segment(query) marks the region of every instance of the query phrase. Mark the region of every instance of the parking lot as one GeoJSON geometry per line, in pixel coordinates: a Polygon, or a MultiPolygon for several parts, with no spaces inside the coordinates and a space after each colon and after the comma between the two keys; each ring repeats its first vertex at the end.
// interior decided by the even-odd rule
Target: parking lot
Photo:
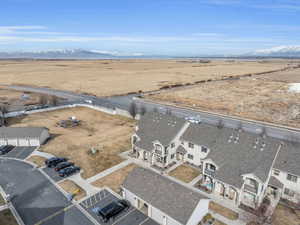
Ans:
{"type": "Polygon", "coordinates": [[[118,200],[118,198],[108,191],[107,190],[103,190],[88,198],[80,203],[80,204],[94,219],[98,221],[99,224],[104,225],[158,225],[158,223],[157,223],[132,206],[127,210],[124,211],[118,215],[113,219],[105,223],[92,211],[93,208],[98,207],[102,208],[106,206],[112,202],[118,200]]]}
{"type": "Polygon", "coordinates": [[[7,157],[20,159],[24,159],[28,157],[37,147],[15,147],[15,148],[6,154],[5,155],[1,155],[1,157],[7,157]]]}
{"type": "Polygon", "coordinates": [[[61,177],[57,174],[59,173],[55,171],[54,168],[50,168],[46,167],[42,169],[44,173],[45,172],[53,181],[58,182],[64,179],[64,177],[61,177]]]}

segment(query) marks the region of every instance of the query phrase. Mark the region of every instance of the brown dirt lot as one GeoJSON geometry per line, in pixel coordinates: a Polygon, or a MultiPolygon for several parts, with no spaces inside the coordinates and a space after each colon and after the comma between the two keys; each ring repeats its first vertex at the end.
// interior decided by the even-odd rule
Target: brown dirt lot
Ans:
{"type": "Polygon", "coordinates": [[[60,182],[58,185],[67,192],[69,193],[73,193],[76,192],[75,199],[75,200],[79,200],[85,197],[86,196],[86,192],[76,184],[72,181],[68,180],[63,180],[65,181],[60,182]]]}
{"type": "Polygon", "coordinates": [[[273,219],[272,225],[299,225],[300,223],[300,210],[294,210],[286,207],[280,204],[276,207],[272,220],[273,219]]]}
{"type": "Polygon", "coordinates": [[[238,219],[239,214],[233,211],[218,204],[212,201],[210,201],[209,205],[209,209],[229,219],[234,220],[238,219]]]}
{"type": "Polygon", "coordinates": [[[300,93],[288,92],[288,83],[271,81],[263,79],[248,78],[244,79],[231,81],[225,81],[206,83],[192,88],[150,96],[151,99],[166,102],[173,103],[181,106],[185,106],[203,110],[211,111],[224,114],[262,121],[276,123],[300,128],[300,106],[299,102],[300,98],[300,93]]]}
{"type": "Polygon", "coordinates": [[[147,60],[143,59],[135,60],[92,60],[88,61],[70,60],[49,61],[45,60],[35,61],[0,61],[0,83],[7,84],[20,84],[49,87],[58,89],[78,92],[82,93],[86,92],[101,96],[106,96],[120,94],[142,90],[144,91],[155,90],[167,84],[188,83],[201,80],[214,79],[228,76],[232,76],[270,71],[281,69],[287,66],[289,62],[282,60],[267,61],[262,62],[248,61],[236,61],[216,60],[209,63],[197,63],[187,60],[183,61],[173,60],[147,60]]]}
{"type": "Polygon", "coordinates": [[[9,209],[4,209],[6,210],[0,211],[0,224],[3,225],[18,225],[18,224],[15,218],[9,209]]]}
{"type": "Polygon", "coordinates": [[[33,155],[35,156],[31,156],[27,159],[25,160],[31,162],[35,164],[39,167],[41,167],[45,165],[45,160],[47,159],[41,156],[33,155]]]}
{"type": "Polygon", "coordinates": [[[278,81],[290,83],[300,83],[300,67],[299,69],[289,70],[291,71],[278,72],[267,74],[260,76],[266,79],[274,81],[278,81]]]}
{"type": "Polygon", "coordinates": [[[109,187],[110,188],[117,193],[121,192],[120,191],[120,187],[123,183],[126,177],[133,169],[137,167],[137,165],[135,164],[130,164],[125,167],[114,172],[92,183],[94,186],[101,188],[105,186],[109,187]]]}
{"type": "Polygon", "coordinates": [[[53,137],[46,145],[42,146],[41,150],[55,155],[68,158],[83,169],[83,177],[86,178],[90,177],[123,161],[123,159],[117,155],[122,152],[130,149],[130,138],[134,129],[135,121],[124,117],[110,115],[105,113],[86,108],[73,108],[71,109],[67,109],[29,115],[29,116],[22,118],[15,118],[8,120],[9,124],[16,127],[21,126],[44,126],[50,129],[50,132],[53,137]],[[72,116],[73,116],[82,121],[80,126],[71,128],[63,128],[56,125],[58,121],[67,119],[72,116]],[[93,148],[99,151],[93,155],[90,150],[90,149],[93,148]]]}
{"type": "Polygon", "coordinates": [[[200,171],[185,164],[182,164],[170,172],[169,175],[186,183],[188,183],[192,181],[195,178],[201,174],[200,171]]]}

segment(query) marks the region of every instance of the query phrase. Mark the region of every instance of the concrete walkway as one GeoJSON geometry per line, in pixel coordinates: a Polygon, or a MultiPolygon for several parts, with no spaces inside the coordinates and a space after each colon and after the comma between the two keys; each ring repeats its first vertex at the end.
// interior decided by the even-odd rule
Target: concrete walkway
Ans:
{"type": "Polygon", "coordinates": [[[86,191],[87,196],[93,195],[94,194],[100,191],[100,188],[98,188],[94,186],[92,186],[89,182],[88,184],[87,180],[83,179],[79,173],[77,174],[76,174],[68,178],[66,178],[74,182],[75,183],[84,190],[86,191]]]}
{"type": "Polygon", "coordinates": [[[134,160],[128,159],[127,160],[121,163],[106,170],[94,176],[89,178],[86,180],[88,183],[92,183],[97,180],[102,178],[116,171],[117,170],[122,168],[134,162],[132,161],[134,160]]]}
{"type": "Polygon", "coordinates": [[[48,159],[52,157],[54,157],[54,155],[44,152],[39,151],[35,151],[29,156],[40,156],[45,158],[48,159]]]}
{"type": "Polygon", "coordinates": [[[194,186],[198,181],[202,179],[203,175],[201,173],[200,175],[196,177],[190,182],[189,181],[189,185],[194,186]]]}

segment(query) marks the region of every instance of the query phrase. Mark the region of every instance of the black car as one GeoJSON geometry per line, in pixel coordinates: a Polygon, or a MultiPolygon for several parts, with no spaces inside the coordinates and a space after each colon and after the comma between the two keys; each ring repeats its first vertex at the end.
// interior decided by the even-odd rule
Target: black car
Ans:
{"type": "Polygon", "coordinates": [[[72,166],[62,169],[58,172],[59,176],[64,177],[70,176],[71,175],[79,171],[80,171],[80,167],[75,166],[72,166]]]}
{"type": "Polygon", "coordinates": [[[74,165],[74,163],[72,162],[62,162],[58,164],[57,164],[55,168],[54,169],[55,171],[59,171],[63,169],[74,165]]]}
{"type": "Polygon", "coordinates": [[[112,217],[113,218],[119,214],[123,211],[129,209],[130,207],[130,203],[125,200],[119,200],[113,202],[101,209],[100,208],[96,208],[95,210],[98,216],[100,216],[105,223],[109,221],[112,217]]]}
{"type": "Polygon", "coordinates": [[[62,162],[66,162],[68,160],[65,158],[53,157],[51,158],[46,160],[45,162],[46,166],[52,168],[56,166],[58,164],[62,162]]]}
{"type": "Polygon", "coordinates": [[[15,146],[9,145],[5,146],[1,146],[0,149],[0,155],[2,155],[6,154],[15,148],[13,147],[15,146]]]}

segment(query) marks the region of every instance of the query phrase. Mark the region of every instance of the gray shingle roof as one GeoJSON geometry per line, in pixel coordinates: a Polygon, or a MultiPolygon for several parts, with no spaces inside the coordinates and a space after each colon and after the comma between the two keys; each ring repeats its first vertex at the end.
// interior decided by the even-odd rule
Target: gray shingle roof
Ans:
{"type": "Polygon", "coordinates": [[[300,175],[300,143],[296,142],[284,142],[280,152],[279,153],[277,157],[277,159],[274,165],[274,168],[290,173],[296,175],[300,175]]]}
{"type": "Polygon", "coordinates": [[[164,146],[170,145],[170,143],[178,133],[184,125],[186,121],[184,119],[180,118],[170,115],[161,114],[153,112],[154,113],[148,113],[142,116],[138,123],[138,130],[136,133],[141,140],[135,144],[136,146],[146,150],[152,151],[153,147],[153,142],[157,140],[164,146]]]}
{"type": "Polygon", "coordinates": [[[283,183],[279,181],[276,177],[272,176],[271,176],[269,181],[269,185],[274,186],[279,188],[283,188],[284,187],[283,183]]]}
{"type": "Polygon", "coordinates": [[[7,138],[40,138],[41,134],[44,130],[48,130],[47,128],[43,127],[0,127],[0,137],[7,138]]]}
{"type": "Polygon", "coordinates": [[[136,168],[131,172],[129,174],[123,183],[123,187],[153,206],[179,222],[183,224],[186,224],[200,200],[206,198],[201,195],[173,181],[150,170],[142,168],[136,168]]]}
{"type": "Polygon", "coordinates": [[[257,135],[248,133],[243,131],[239,131],[229,128],[219,128],[213,125],[201,124],[191,124],[183,135],[181,139],[191,142],[198,145],[203,145],[207,147],[211,150],[207,158],[215,162],[219,168],[215,174],[216,179],[232,185],[239,188],[242,186],[243,181],[241,175],[251,173],[255,174],[260,179],[264,182],[267,180],[269,172],[272,167],[273,160],[275,159],[280,143],[279,141],[268,137],[264,138],[257,135]],[[235,144],[235,137],[239,136],[238,142],[235,144]],[[266,144],[261,152],[261,147],[264,142],[266,144]],[[253,148],[257,139],[258,143],[256,148],[253,148]]]}

